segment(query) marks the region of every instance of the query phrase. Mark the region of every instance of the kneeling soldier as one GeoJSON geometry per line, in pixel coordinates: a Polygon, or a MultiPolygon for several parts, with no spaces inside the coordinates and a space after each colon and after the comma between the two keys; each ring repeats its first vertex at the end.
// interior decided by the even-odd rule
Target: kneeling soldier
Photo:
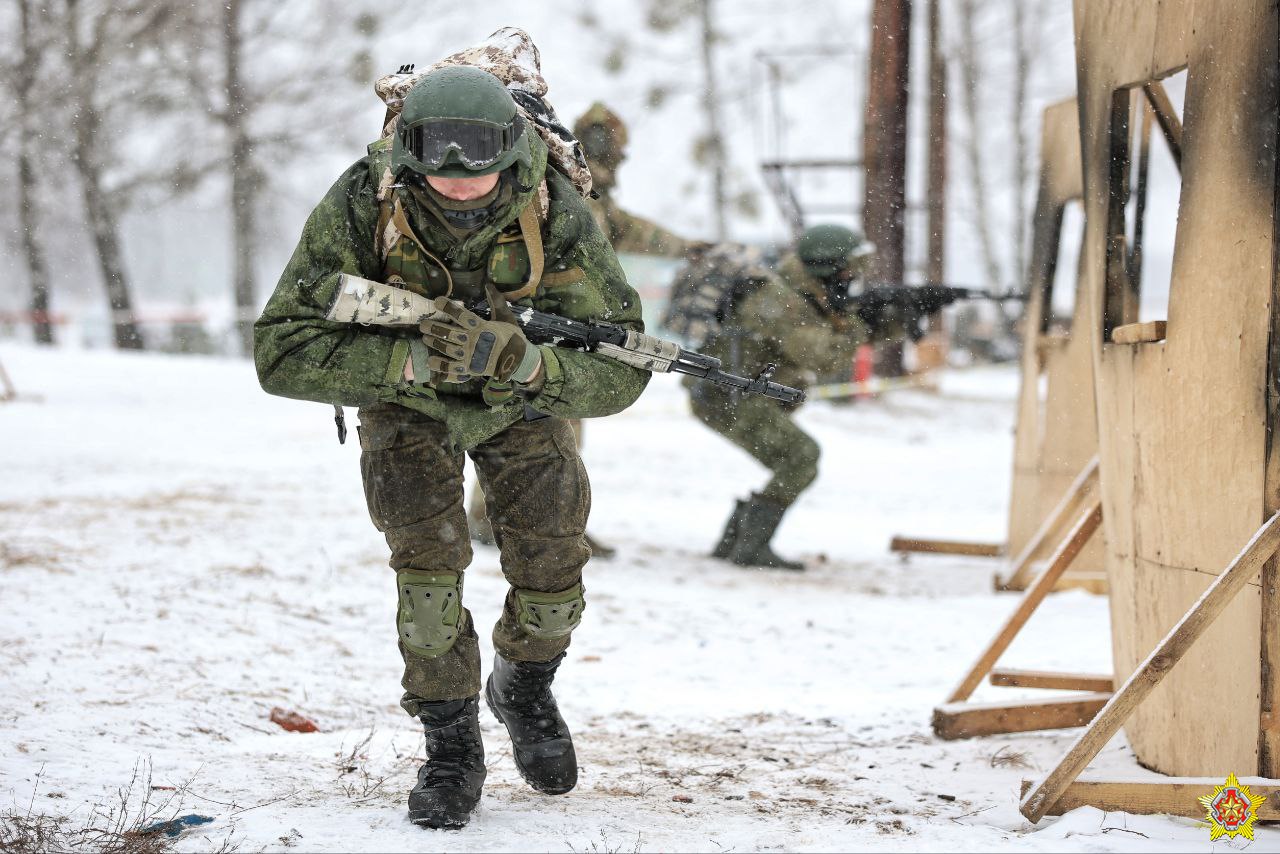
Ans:
{"type": "Polygon", "coordinates": [[[472,617],[463,603],[463,573],[472,556],[463,499],[463,453],[471,455],[485,491],[509,591],[492,639],[497,653],[484,698],[511,735],[517,768],[532,788],[553,795],[570,791],[578,778],[573,743],[549,688],[584,609],[582,569],[590,554],[583,535],[590,505],[590,487],[567,419],[609,415],[630,406],[646,385],[648,373],[600,356],[528,343],[507,302],[584,321],[598,317],[639,331],[642,307],[574,185],[547,162],[547,149],[499,79],[476,67],[456,66],[430,71],[408,92],[394,133],[346,171],[318,205],[256,328],[255,355],[261,384],[271,394],[360,408],[361,467],[370,515],[390,546],[398,598],[397,628],[404,665],[402,706],[425,726],[427,760],[409,797],[410,820],[431,827],[462,827],[478,802],[486,771],[478,721],[481,665],[472,617]],[[329,317],[343,275],[391,283],[431,298],[448,317],[423,323],[420,330],[346,324],[329,317]],[[464,307],[488,300],[492,319],[484,320],[464,307]]]}

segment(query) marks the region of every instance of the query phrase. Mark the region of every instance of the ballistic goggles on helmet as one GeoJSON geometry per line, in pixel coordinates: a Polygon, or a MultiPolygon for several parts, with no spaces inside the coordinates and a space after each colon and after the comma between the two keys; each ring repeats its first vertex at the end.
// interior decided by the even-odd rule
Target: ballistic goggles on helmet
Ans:
{"type": "Polygon", "coordinates": [[[481,169],[491,166],[513,147],[524,129],[522,117],[517,113],[509,124],[502,126],[467,119],[427,118],[399,129],[401,141],[408,153],[428,169],[437,169],[443,167],[450,151],[454,151],[463,165],[469,169],[481,169]]]}

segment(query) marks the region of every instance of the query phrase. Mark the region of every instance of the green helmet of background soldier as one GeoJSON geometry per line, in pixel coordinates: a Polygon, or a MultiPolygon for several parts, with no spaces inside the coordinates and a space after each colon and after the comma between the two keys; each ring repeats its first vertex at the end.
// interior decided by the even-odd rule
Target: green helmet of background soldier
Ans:
{"type": "Polygon", "coordinates": [[[528,167],[532,160],[525,124],[510,93],[494,75],[473,66],[450,66],[428,72],[409,91],[405,97],[392,143],[391,170],[399,177],[404,169],[422,175],[452,178],[475,177],[502,171],[518,162],[528,167]]]}
{"type": "Polygon", "coordinates": [[[614,175],[625,157],[625,150],[628,140],[626,127],[620,117],[600,102],[596,102],[574,122],[573,133],[580,143],[591,167],[594,184],[606,189],[614,183],[614,175]]]}
{"type": "Polygon", "coordinates": [[[833,223],[809,227],[796,243],[796,253],[810,274],[820,279],[828,279],[841,274],[845,277],[856,277],[861,271],[873,249],[857,231],[833,223]]]}

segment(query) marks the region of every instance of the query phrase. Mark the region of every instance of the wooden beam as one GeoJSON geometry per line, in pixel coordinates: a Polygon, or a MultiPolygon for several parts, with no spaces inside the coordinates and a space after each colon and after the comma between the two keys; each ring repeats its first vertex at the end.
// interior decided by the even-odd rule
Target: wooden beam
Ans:
{"type": "Polygon", "coordinates": [[[1078,727],[1087,724],[1105,705],[1112,695],[1108,691],[1055,698],[1025,699],[996,703],[949,703],[934,708],[932,720],[933,731],[939,738],[950,740],[1009,733],[1078,727]]]}
{"type": "Polygon", "coordinates": [[[1003,554],[1004,544],[912,538],[895,535],[891,540],[889,547],[891,551],[909,553],[913,552],[988,557],[997,557],[1003,554]]]}
{"type": "Polygon", "coordinates": [[[1236,557],[1131,676],[1076,741],[1059,763],[1021,802],[1020,812],[1033,823],[1038,822],[1055,804],[1069,786],[1125,722],[1139,703],[1148,696],[1245,585],[1255,576],[1280,547],[1280,512],[1264,523],[1236,557]]]}
{"type": "Polygon", "coordinates": [[[1012,562],[1010,572],[1004,581],[997,584],[997,589],[1024,589],[1034,575],[1033,561],[1049,543],[1059,542],[1061,529],[1075,516],[1081,503],[1092,493],[1099,466],[1099,457],[1094,455],[1073,481],[1062,498],[1045,519],[1023,549],[1012,562]]]}
{"type": "Polygon", "coordinates": [[[1143,91],[1154,112],[1157,121],[1167,142],[1172,157],[1181,174],[1183,126],[1171,101],[1162,84],[1158,80],[1143,85],[1143,91]]]}
{"type": "Polygon", "coordinates": [[[1122,325],[1113,330],[1111,339],[1114,344],[1134,344],[1156,342],[1165,340],[1167,333],[1167,321],[1160,320],[1122,325]]]}
{"type": "MultiPolygon", "coordinates": [[[[1047,814],[1057,816],[1082,806],[1091,806],[1107,812],[1124,812],[1134,814],[1159,814],[1199,819],[1205,819],[1206,811],[1197,798],[1212,793],[1215,787],[1223,784],[1225,779],[1178,777],[1161,780],[1137,781],[1082,779],[1070,784],[1047,814]]],[[[1257,816],[1260,821],[1280,821],[1280,785],[1273,780],[1247,776],[1239,781],[1249,786],[1252,794],[1265,796],[1267,800],[1258,808],[1257,816]]],[[[1022,780],[1022,795],[1026,796],[1034,781],[1022,780]]]]}
{"type": "Polygon", "coordinates": [[[948,698],[948,704],[966,700],[987,675],[1039,605],[1100,525],[1102,518],[1101,502],[1095,499],[1080,517],[1053,555],[1043,573],[1030,585],[1017,606],[991,643],[948,698]]]}
{"type": "Polygon", "coordinates": [[[994,668],[990,675],[990,683],[994,686],[1067,690],[1076,690],[1094,692],[1112,692],[1114,688],[1114,676],[1107,674],[1098,674],[1024,670],[1008,668],[994,668]]]}

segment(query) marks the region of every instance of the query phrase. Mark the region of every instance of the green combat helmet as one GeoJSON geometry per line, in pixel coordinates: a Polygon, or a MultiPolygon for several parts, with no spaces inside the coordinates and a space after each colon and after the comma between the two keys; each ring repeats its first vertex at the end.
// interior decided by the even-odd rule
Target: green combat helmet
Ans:
{"type": "Polygon", "coordinates": [[[431,71],[413,86],[406,95],[393,139],[390,169],[398,176],[404,168],[423,175],[457,178],[480,176],[504,170],[516,162],[529,166],[532,160],[524,121],[510,93],[494,75],[473,66],[450,66],[431,71]]]}
{"type": "Polygon", "coordinates": [[[818,278],[829,278],[841,273],[856,276],[860,271],[866,258],[874,252],[874,247],[865,240],[862,235],[846,227],[833,224],[826,224],[809,227],[796,243],[796,254],[811,274],[818,278]]]}

